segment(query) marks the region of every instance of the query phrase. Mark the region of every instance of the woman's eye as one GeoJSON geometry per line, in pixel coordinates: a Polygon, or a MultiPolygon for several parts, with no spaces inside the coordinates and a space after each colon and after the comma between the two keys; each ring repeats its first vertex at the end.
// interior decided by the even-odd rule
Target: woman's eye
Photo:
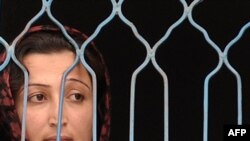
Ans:
{"type": "Polygon", "coordinates": [[[84,96],[82,94],[76,93],[75,94],[71,94],[68,98],[72,101],[78,102],[82,102],[84,100],[84,96]]]}
{"type": "Polygon", "coordinates": [[[28,101],[36,103],[45,101],[46,99],[46,97],[42,94],[37,94],[30,96],[28,99],[28,101]]]}

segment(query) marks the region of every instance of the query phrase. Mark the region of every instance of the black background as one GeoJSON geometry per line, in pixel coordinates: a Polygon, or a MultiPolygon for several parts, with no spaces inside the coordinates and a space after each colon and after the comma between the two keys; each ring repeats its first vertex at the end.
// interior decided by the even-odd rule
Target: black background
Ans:
{"type": "MultiPolygon", "coordinates": [[[[203,108],[203,87],[205,78],[216,66],[218,62],[218,56],[214,49],[207,43],[202,34],[189,23],[187,18],[170,36],[159,48],[156,53],[156,60],[167,75],[169,79],[170,125],[170,141],[202,141],[203,108]]],[[[146,51],[143,45],[137,40],[128,26],[127,26],[116,16],[109,24],[105,26],[94,40],[98,47],[103,53],[106,60],[111,77],[112,91],[112,114],[111,141],[129,141],[129,112],[130,84],[132,73],[144,60],[146,56],[146,51]]],[[[135,134],[135,141],[163,141],[163,80],[151,63],[138,75],[136,86],[135,134]]],[[[243,25],[250,21],[250,1],[246,0],[205,0],[194,9],[193,14],[194,20],[208,31],[210,38],[223,50],[228,43],[237,35],[243,25]]],[[[149,43],[152,47],[162,37],[170,26],[181,17],[183,10],[181,3],[177,0],[125,0],[122,9],[124,15],[135,24],[139,32],[149,43]]],[[[223,141],[223,124],[237,124],[237,93],[236,80],[234,76],[224,65],[218,73],[211,79],[209,87],[209,141],[223,141]]],[[[109,16],[112,10],[112,3],[108,0],[54,0],[52,7],[52,14],[62,23],[79,29],[90,36],[95,30],[99,23],[109,16]]],[[[28,21],[41,9],[41,0],[3,0],[1,4],[1,36],[10,43],[23,29],[28,21]]],[[[243,89],[243,124],[250,124],[250,116],[249,112],[250,106],[250,72],[250,65],[249,61],[250,57],[250,33],[248,29],[243,36],[233,47],[229,53],[229,60],[242,77],[243,89]]],[[[43,16],[36,24],[45,24],[50,23],[47,17],[43,16]]],[[[190,4],[192,0],[186,1],[190,4]]]]}

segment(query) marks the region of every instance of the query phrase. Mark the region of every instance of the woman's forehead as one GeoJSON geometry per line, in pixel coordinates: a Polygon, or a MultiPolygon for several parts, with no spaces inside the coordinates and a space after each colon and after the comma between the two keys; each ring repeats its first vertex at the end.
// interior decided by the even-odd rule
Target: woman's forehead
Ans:
{"type": "Polygon", "coordinates": [[[63,52],[47,53],[32,53],[25,56],[23,60],[25,66],[29,69],[34,69],[43,68],[43,70],[54,68],[67,68],[72,65],[75,57],[74,53],[73,53],[69,51],[61,51],[63,52]]]}
{"type": "MultiPolygon", "coordinates": [[[[68,51],[64,51],[62,52],[46,54],[36,53],[30,54],[25,57],[24,58],[24,64],[27,68],[30,74],[30,80],[36,81],[40,81],[41,80],[46,81],[49,79],[61,79],[63,74],[73,63],[75,58],[75,54],[72,52],[68,51]]],[[[87,71],[82,64],[77,64],[73,69],[68,75],[67,77],[71,78],[82,79],[90,79],[90,76],[89,76],[87,71]]]]}

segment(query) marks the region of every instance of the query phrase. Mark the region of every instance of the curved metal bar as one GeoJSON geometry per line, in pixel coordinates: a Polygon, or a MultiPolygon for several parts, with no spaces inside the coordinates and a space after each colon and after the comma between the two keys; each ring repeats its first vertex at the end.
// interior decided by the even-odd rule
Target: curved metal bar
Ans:
{"type": "Polygon", "coordinates": [[[92,80],[92,84],[93,88],[92,87],[93,101],[93,124],[92,122],[93,126],[92,137],[93,137],[92,139],[93,141],[97,141],[98,140],[97,137],[97,80],[95,72],[92,70],[93,69],[89,67],[91,66],[88,66],[83,54],[80,56],[80,60],[83,66],[87,69],[91,76],[92,80]]]}
{"type": "Polygon", "coordinates": [[[131,28],[135,36],[145,47],[148,53],[149,52],[151,51],[151,48],[149,44],[139,33],[135,25],[124,16],[121,10],[122,3],[121,2],[116,6],[119,6],[119,8],[117,8],[117,13],[119,17],[125,24],[131,28]]]}
{"type": "MultiPolygon", "coordinates": [[[[76,49],[76,52],[78,52],[79,48],[75,42],[67,33],[62,24],[59,23],[52,15],[50,10],[51,2],[52,4],[53,0],[48,0],[50,1],[42,0],[43,4],[41,9],[27,24],[24,30],[16,37],[11,46],[11,50],[12,56],[13,61],[23,70],[25,78],[24,87],[24,104],[23,108],[22,125],[21,141],[25,141],[26,120],[27,109],[27,105],[28,87],[28,82],[29,78],[28,73],[24,66],[16,59],[15,54],[15,48],[16,44],[24,35],[28,31],[32,24],[40,18],[45,12],[46,11],[49,17],[61,30],[64,35],[76,49]]],[[[57,132],[59,132],[59,134],[57,134],[57,141],[61,140],[60,139],[60,134],[62,113],[62,108],[60,108],[61,107],[63,107],[63,94],[61,94],[60,99],[60,107],[59,106],[58,121],[59,123],[57,132]]],[[[76,58],[73,64],[64,74],[62,80],[61,93],[64,93],[64,90],[65,78],[70,71],[71,71],[78,61],[79,59],[78,55],[76,55],[76,58]]]]}
{"type": "Polygon", "coordinates": [[[151,58],[151,60],[153,65],[161,76],[162,76],[164,84],[164,141],[169,141],[169,91],[168,78],[166,74],[160,67],[157,63],[155,59],[155,57],[151,58]]]}
{"type": "Polygon", "coordinates": [[[242,125],[242,82],[240,74],[231,66],[228,60],[227,55],[223,55],[225,56],[224,58],[224,62],[227,68],[235,75],[237,83],[237,123],[238,125],[242,125]]]}
{"type": "Polygon", "coordinates": [[[22,119],[21,136],[21,141],[25,141],[26,129],[26,124],[27,106],[28,88],[28,84],[29,76],[27,70],[25,68],[19,61],[16,57],[15,54],[15,48],[16,44],[24,35],[28,30],[32,24],[40,18],[45,11],[46,7],[46,6],[43,5],[41,9],[26,25],[24,29],[14,40],[10,46],[10,51],[12,60],[20,67],[24,74],[24,90],[23,107],[22,119]]]}
{"type": "Polygon", "coordinates": [[[42,0],[43,4],[44,5],[49,6],[47,5],[52,5],[50,4],[54,1],[52,0],[42,0]]]}
{"type": "MultiPolygon", "coordinates": [[[[60,141],[61,139],[61,130],[62,126],[63,108],[64,97],[65,93],[64,88],[67,75],[70,73],[77,64],[79,61],[80,58],[79,49],[80,51],[79,47],[75,41],[70,37],[62,24],[52,15],[51,10],[51,3],[48,3],[46,10],[47,13],[49,18],[50,18],[53,23],[54,23],[59,27],[63,34],[70,43],[72,44],[76,51],[76,56],[74,61],[72,65],[68,68],[67,69],[63,74],[63,75],[60,88],[60,98],[59,103],[58,118],[57,135],[57,139],[55,140],[60,141]]],[[[52,1],[53,0],[49,1],[52,2],[52,1]]]]}
{"type": "Polygon", "coordinates": [[[139,33],[137,29],[134,24],[127,19],[123,14],[121,10],[122,2],[123,4],[124,0],[120,0],[117,5],[117,13],[120,19],[127,25],[131,28],[136,38],[143,44],[146,49],[147,53],[147,55],[143,63],[133,72],[131,80],[130,98],[130,121],[129,126],[130,124],[129,133],[129,139],[130,141],[134,141],[134,118],[135,100],[135,92],[136,80],[137,76],[146,66],[149,62],[150,61],[150,57],[149,53],[151,52],[151,48],[149,44],[139,33]]]}
{"type": "Polygon", "coordinates": [[[193,12],[194,6],[195,6],[201,1],[199,0],[194,0],[194,3],[193,1],[187,10],[189,10],[188,17],[188,19],[191,25],[193,26],[203,34],[205,39],[215,50],[218,54],[219,55],[223,54],[222,53],[222,52],[218,45],[215,44],[210,38],[206,30],[195,22],[193,19],[192,14],[192,10],[193,12]]]}
{"type": "Polygon", "coordinates": [[[223,64],[223,60],[221,59],[219,59],[219,62],[215,69],[210,72],[206,77],[204,83],[204,90],[203,107],[203,141],[208,141],[208,116],[209,102],[208,104],[209,98],[209,83],[211,79],[221,68],[223,64]]]}
{"type": "Polygon", "coordinates": [[[12,43],[13,46],[15,46],[18,41],[23,37],[26,32],[27,34],[27,32],[33,23],[34,23],[44,14],[46,7],[47,6],[43,5],[40,11],[27,23],[23,31],[16,37],[12,43]]]}
{"type": "Polygon", "coordinates": [[[114,18],[116,14],[116,10],[115,6],[116,4],[115,0],[111,0],[113,7],[111,14],[103,21],[99,24],[93,34],[82,44],[78,54],[80,55],[80,60],[82,64],[87,70],[90,74],[92,78],[93,92],[92,90],[93,96],[93,126],[92,133],[93,141],[97,141],[98,140],[97,137],[97,80],[95,72],[93,70],[88,64],[85,59],[84,54],[86,48],[88,44],[90,44],[94,39],[99,34],[103,27],[109,23],[114,18]]]}
{"type": "Polygon", "coordinates": [[[2,71],[8,64],[10,60],[11,56],[9,50],[9,45],[1,36],[0,38],[0,42],[4,47],[6,51],[6,57],[4,61],[0,66],[0,71],[2,71]]]}
{"type": "Polygon", "coordinates": [[[74,68],[78,63],[79,61],[79,55],[76,55],[76,57],[73,63],[63,74],[61,83],[60,88],[60,95],[59,104],[58,119],[57,133],[57,137],[56,141],[61,141],[61,137],[60,134],[61,136],[62,121],[63,113],[63,109],[64,93],[65,91],[64,90],[65,86],[66,78],[68,75],[74,68]]]}
{"type": "Polygon", "coordinates": [[[187,16],[188,13],[186,11],[187,7],[188,7],[186,2],[184,0],[180,0],[180,1],[182,4],[184,9],[183,12],[182,16],[173,24],[171,25],[165,34],[153,47],[153,51],[155,52],[159,47],[162,43],[166,41],[175,28],[176,28],[184,21],[187,16]]]}
{"type": "Polygon", "coordinates": [[[234,44],[238,41],[240,40],[240,39],[243,35],[246,30],[250,28],[250,22],[249,22],[243,26],[237,36],[232,40],[228,43],[224,51],[224,60],[225,64],[231,72],[235,75],[237,82],[237,96],[238,94],[237,102],[238,112],[237,116],[238,114],[237,121],[238,125],[242,125],[242,114],[243,116],[242,109],[242,82],[240,74],[232,67],[228,60],[228,55],[229,49],[231,49],[234,44]]]}
{"type": "Polygon", "coordinates": [[[130,121],[129,126],[130,124],[129,137],[129,141],[134,141],[134,117],[135,101],[135,93],[136,79],[138,75],[142,70],[143,69],[147,66],[150,60],[150,57],[147,57],[141,65],[133,72],[131,80],[131,87],[130,91],[131,95],[130,96],[130,121]]]}
{"type": "Polygon", "coordinates": [[[13,60],[17,65],[18,66],[20,67],[24,74],[24,91],[23,106],[22,120],[21,131],[21,141],[25,141],[26,127],[26,121],[27,111],[27,107],[28,91],[28,87],[29,77],[28,73],[26,69],[17,59],[15,55],[14,46],[11,46],[10,49],[11,56],[13,60]]]}
{"type": "Polygon", "coordinates": [[[234,39],[229,42],[225,48],[224,53],[227,54],[228,54],[229,51],[236,42],[238,42],[238,40],[242,37],[246,30],[250,28],[250,22],[249,22],[243,26],[238,34],[234,39]]]}
{"type": "Polygon", "coordinates": [[[168,78],[165,72],[161,69],[156,60],[155,57],[156,52],[159,47],[162,43],[166,41],[175,28],[176,28],[184,21],[187,16],[187,13],[185,9],[188,7],[186,2],[184,0],[180,0],[183,6],[183,13],[181,17],[173,24],[171,25],[165,34],[153,47],[151,55],[152,55],[151,60],[153,65],[160,75],[162,76],[164,84],[164,141],[168,141],[169,139],[169,91],[168,82],[168,78]]]}
{"type": "Polygon", "coordinates": [[[208,94],[209,88],[208,88],[210,80],[221,68],[223,63],[222,56],[223,56],[222,52],[218,46],[211,40],[206,30],[196,23],[193,19],[192,15],[192,11],[194,7],[195,6],[200,2],[202,2],[199,0],[195,0],[190,4],[189,9],[189,11],[188,18],[191,24],[192,25],[201,32],[202,32],[207,42],[214,48],[218,55],[219,61],[216,68],[214,69],[206,76],[204,84],[204,94],[203,111],[203,141],[207,141],[208,139],[208,106],[209,108],[208,97],[209,99],[208,94]]]}
{"type": "MultiPolygon", "coordinates": [[[[81,49],[81,54],[83,54],[87,45],[96,38],[96,37],[104,26],[108,24],[115,16],[116,15],[116,11],[115,7],[116,3],[115,0],[111,0],[113,7],[111,14],[102,22],[99,24],[93,34],[82,44],[81,49]]],[[[85,65],[88,66],[87,62],[85,65]]]]}

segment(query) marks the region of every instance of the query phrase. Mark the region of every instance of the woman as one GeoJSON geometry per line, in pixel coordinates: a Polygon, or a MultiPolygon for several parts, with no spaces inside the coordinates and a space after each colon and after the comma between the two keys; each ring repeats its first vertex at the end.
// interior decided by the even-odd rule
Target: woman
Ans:
{"type": "MultiPolygon", "coordinates": [[[[15,49],[15,53],[18,60],[25,66],[29,73],[29,92],[28,96],[26,138],[30,141],[37,141],[56,140],[57,117],[59,105],[60,85],[63,73],[73,62],[75,58],[75,50],[58,28],[50,26],[36,26],[31,28],[27,34],[19,41],[15,49]]],[[[91,141],[92,135],[92,104],[93,102],[91,76],[80,62],[68,75],[66,78],[62,125],[61,140],[74,141],[91,141]]],[[[23,86],[24,78],[23,73],[15,63],[11,62],[9,66],[1,73],[0,86],[1,91],[0,104],[1,111],[0,118],[0,129],[1,139],[20,141],[20,123],[22,116],[23,100],[23,86]]],[[[100,141],[108,141],[109,137],[110,117],[110,101],[109,80],[106,67],[100,52],[96,48],[92,42],[90,47],[86,47],[85,56],[87,62],[95,72],[97,77],[98,119],[98,133],[100,141]]],[[[77,43],[80,46],[87,37],[77,30],[71,28],[65,27],[68,33],[77,43]]],[[[4,53],[0,59],[4,61],[4,53]]]]}

